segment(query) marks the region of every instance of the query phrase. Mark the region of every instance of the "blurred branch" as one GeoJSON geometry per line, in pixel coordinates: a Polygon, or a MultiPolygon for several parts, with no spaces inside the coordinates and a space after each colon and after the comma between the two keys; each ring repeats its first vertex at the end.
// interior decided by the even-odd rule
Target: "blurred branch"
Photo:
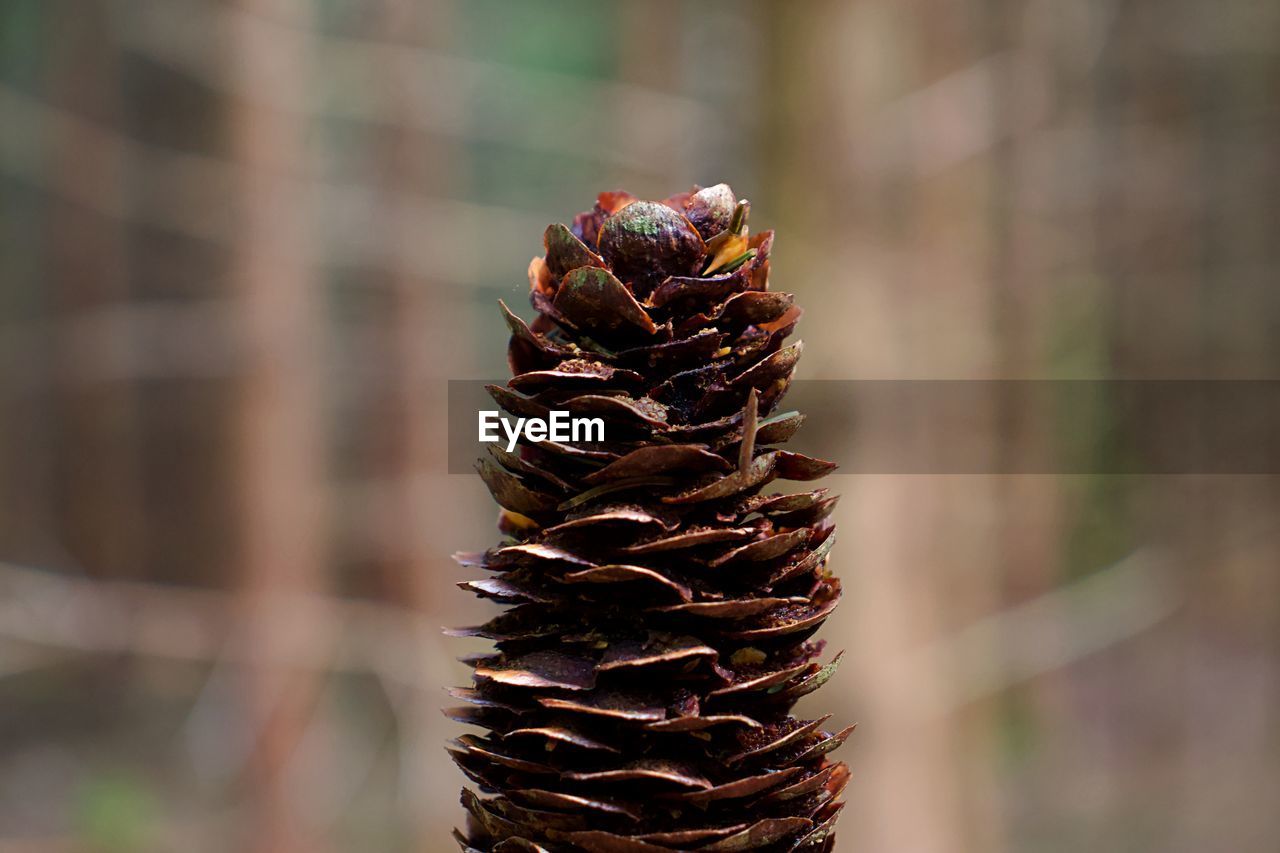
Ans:
{"type": "Polygon", "coordinates": [[[0,680],[55,665],[65,659],[66,654],[60,650],[33,646],[12,646],[0,650],[0,680]]]}
{"type": "Polygon", "coordinates": [[[295,27],[221,3],[204,0],[118,0],[114,34],[127,48],[188,74],[215,90],[284,112],[376,123],[407,123],[414,128],[466,140],[493,142],[665,174],[683,139],[697,127],[715,121],[715,110],[696,100],[623,83],[602,81],[534,68],[517,67],[453,56],[417,45],[332,35],[306,27],[295,27]],[[296,34],[303,31],[315,65],[325,71],[314,80],[320,86],[309,102],[271,101],[270,88],[221,51],[227,40],[273,43],[284,33],[296,34]],[[402,79],[415,82],[404,104],[396,103],[380,80],[380,68],[409,66],[402,79]]]}
{"type": "MultiPolygon", "coordinates": [[[[0,83],[0,113],[6,118],[6,133],[0,136],[0,171],[70,199],[105,215],[232,247],[239,235],[234,215],[240,171],[233,162],[137,142],[108,127],[47,104],[12,87],[0,83]],[[147,193],[119,193],[115,188],[82,180],[79,172],[47,169],[46,152],[49,139],[80,136],[88,147],[112,152],[128,161],[146,164],[147,193]]],[[[484,278],[509,279],[513,270],[524,266],[512,259],[527,258],[539,247],[535,241],[525,250],[494,251],[477,241],[477,235],[540,233],[546,224],[542,217],[508,208],[402,193],[396,197],[403,210],[400,232],[386,233],[367,227],[379,205],[386,202],[385,190],[359,182],[335,182],[301,171],[289,177],[299,185],[300,209],[309,211],[318,232],[312,262],[320,266],[406,270],[441,284],[466,285],[484,278]]]]}
{"type": "MultiPolygon", "coordinates": [[[[245,775],[252,816],[248,852],[299,853],[325,849],[304,816],[288,770],[309,725],[323,680],[308,670],[279,665],[301,649],[324,649],[339,643],[338,622],[295,618],[290,604],[325,594],[328,540],[323,535],[329,509],[324,485],[327,439],[319,365],[325,348],[325,308],[322,292],[313,285],[315,252],[305,207],[304,184],[292,172],[305,153],[309,126],[289,113],[265,107],[260,100],[228,99],[224,104],[228,154],[235,166],[235,247],[227,270],[236,326],[243,331],[246,369],[236,377],[228,403],[234,537],[236,599],[244,618],[237,626],[239,640],[256,651],[236,672],[236,685],[253,738],[245,775]]],[[[226,46],[240,67],[276,100],[304,99],[313,70],[306,40],[288,31],[272,43],[237,31],[226,46]]],[[[273,0],[253,0],[254,8],[269,8],[273,0]]]]}
{"type": "MultiPolygon", "coordinates": [[[[908,679],[926,671],[951,674],[947,711],[1048,671],[1055,670],[1144,632],[1174,613],[1183,601],[1167,564],[1149,550],[1141,550],[1103,571],[991,616],[908,656],[900,668],[908,679]]],[[[235,644],[237,617],[231,595],[219,592],[122,581],[95,581],[0,562],[0,638],[80,653],[126,653],[173,660],[242,662],[262,652],[235,644]]],[[[310,625],[340,624],[341,649],[333,650],[300,643],[286,644],[276,665],[337,672],[372,672],[402,686],[434,689],[438,685],[416,655],[427,646],[442,659],[450,657],[441,644],[429,640],[440,633],[426,618],[404,608],[315,595],[275,601],[273,611],[288,614],[296,637],[311,637],[310,625]],[[404,650],[403,658],[387,654],[394,649],[404,650]]]]}
{"type": "Polygon", "coordinates": [[[44,365],[33,364],[29,354],[40,351],[46,340],[54,340],[68,362],[77,366],[77,374],[63,381],[71,385],[179,377],[198,378],[222,377],[234,372],[240,360],[238,339],[230,315],[230,300],[207,300],[184,302],[169,300],[132,300],[68,312],[41,323],[26,322],[0,325],[0,375],[9,394],[52,394],[49,375],[44,365]]]}
{"type": "Polygon", "coordinates": [[[935,710],[943,714],[1042,674],[1054,671],[1147,631],[1175,613],[1183,602],[1183,594],[1168,561],[1151,548],[1138,550],[1116,564],[1019,605],[1002,610],[907,656],[900,668],[905,679],[941,677],[943,690],[935,710]]]}
{"type": "Polygon", "coordinates": [[[863,142],[852,150],[861,153],[849,163],[858,174],[904,175],[916,179],[934,176],[960,163],[985,153],[1007,135],[1009,129],[1000,125],[996,108],[997,84],[1001,77],[1015,71],[1020,74],[1035,73],[1034,66],[1019,67],[1015,54],[995,53],[980,58],[965,67],[894,99],[869,117],[863,142]]]}
{"type": "MultiPolygon", "coordinates": [[[[137,299],[65,312],[41,321],[25,321],[0,324],[0,400],[24,394],[38,396],[54,393],[49,366],[30,357],[53,342],[78,369],[75,376],[61,378],[68,386],[157,379],[206,379],[227,377],[245,369],[245,342],[242,329],[233,321],[233,302],[225,297],[194,300],[137,299]]],[[[346,331],[352,347],[340,362],[326,367],[339,386],[356,388],[368,395],[398,381],[372,351],[374,342],[360,339],[376,337],[382,331],[375,325],[362,326],[350,321],[346,331]]],[[[425,376],[413,387],[422,392],[426,382],[442,376],[425,376]]],[[[438,310],[447,300],[436,297],[431,305],[438,310]]]]}
{"type": "MultiPolygon", "coordinates": [[[[265,650],[237,642],[244,616],[230,593],[132,582],[91,580],[0,562],[0,641],[37,646],[69,653],[128,654],[178,661],[206,663],[222,660],[232,663],[261,662],[265,650]]],[[[403,608],[319,595],[281,596],[270,601],[270,610],[287,623],[289,641],[274,648],[269,665],[325,672],[374,673],[404,687],[436,690],[442,682],[431,663],[452,657],[436,639],[441,633],[429,619],[403,608]],[[341,639],[335,647],[317,646],[302,641],[316,635],[315,625],[337,626],[327,630],[341,639]]]]}

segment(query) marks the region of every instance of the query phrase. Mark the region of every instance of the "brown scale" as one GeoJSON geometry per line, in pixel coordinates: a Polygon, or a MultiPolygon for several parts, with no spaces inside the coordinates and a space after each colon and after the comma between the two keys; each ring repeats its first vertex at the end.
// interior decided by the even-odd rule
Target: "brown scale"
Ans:
{"type": "Polygon", "coordinates": [[[455,834],[464,851],[828,851],[848,768],[827,756],[851,734],[824,730],[828,717],[802,721],[789,715],[794,702],[831,679],[841,655],[823,661],[823,643],[809,639],[840,602],[840,583],[827,572],[835,498],[822,489],[792,493],[766,490],[776,480],[819,480],[835,465],[780,448],[804,422],[797,412],[777,412],[803,348],[786,342],[802,313],[790,295],[768,289],[772,232],[748,233],[749,204],[723,184],[648,203],[623,192],[602,193],[593,209],[544,232],[545,254],[529,266],[533,323],[500,305],[510,332],[508,384],[488,388],[499,407],[516,417],[543,417],[553,408],[605,419],[607,440],[588,444],[540,443],[509,452],[496,448],[476,466],[502,510],[499,527],[509,541],[482,553],[457,555],[480,575],[459,585],[505,609],[483,625],[450,632],[492,640],[496,651],[465,660],[474,669],[472,686],[451,691],[464,704],[448,714],[481,731],[454,739],[449,751],[475,787],[462,791],[468,826],[455,834]]]}

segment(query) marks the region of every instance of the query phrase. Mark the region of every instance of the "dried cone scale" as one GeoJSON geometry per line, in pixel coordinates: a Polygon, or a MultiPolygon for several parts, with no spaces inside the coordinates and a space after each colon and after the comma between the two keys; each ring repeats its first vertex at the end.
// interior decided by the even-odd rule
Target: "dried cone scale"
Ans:
{"type": "Polygon", "coordinates": [[[604,443],[539,443],[479,461],[479,471],[500,506],[505,545],[457,559],[484,575],[461,586],[508,607],[485,625],[453,632],[495,641],[497,652],[470,659],[474,685],[451,692],[464,705],[447,713],[484,731],[456,738],[449,751],[479,791],[463,790],[467,831],[455,833],[465,851],[827,851],[849,770],[826,756],[850,735],[789,714],[796,700],[827,682],[837,664],[810,638],[839,602],[840,584],[825,568],[834,532],[829,516],[837,499],[825,491],[769,491],[774,480],[813,481],[835,465],[778,448],[800,428],[802,414],[773,414],[791,379],[802,345],[784,343],[801,315],[790,294],[768,290],[771,232],[748,234],[748,205],[723,184],[651,203],[620,192],[602,193],[593,209],[544,232],[545,255],[530,264],[531,299],[539,315],[530,326],[502,306],[511,330],[509,383],[488,390],[510,416],[544,416],[550,408],[605,419],[604,443]]]}

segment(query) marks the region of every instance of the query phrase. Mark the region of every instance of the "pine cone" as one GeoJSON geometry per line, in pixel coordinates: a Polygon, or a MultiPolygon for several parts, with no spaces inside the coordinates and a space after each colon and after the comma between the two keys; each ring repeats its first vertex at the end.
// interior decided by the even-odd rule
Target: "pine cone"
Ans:
{"type": "Polygon", "coordinates": [[[467,851],[829,851],[848,767],[825,757],[850,735],[788,714],[796,700],[829,680],[840,657],[820,664],[823,644],[809,639],[839,602],[840,583],[826,571],[835,499],[824,489],[796,494],[761,494],[773,479],[817,480],[835,465],[771,446],[790,439],[804,418],[795,412],[772,415],[791,379],[802,344],[782,345],[802,313],[789,295],[767,289],[772,231],[748,237],[748,205],[723,184],[656,202],[640,201],[623,192],[602,193],[593,209],[544,232],[546,255],[530,265],[531,299],[539,315],[531,327],[502,305],[509,326],[511,381],[488,389],[501,408],[515,417],[544,416],[553,408],[605,420],[605,442],[529,443],[513,454],[496,445],[477,468],[502,509],[499,526],[509,542],[483,553],[458,555],[459,562],[491,573],[460,586],[510,607],[485,625],[452,633],[492,639],[498,652],[470,659],[475,685],[452,692],[468,706],[449,710],[451,718],[488,730],[485,736],[463,735],[449,747],[457,764],[487,797],[463,789],[469,829],[455,836],[467,851]]]}

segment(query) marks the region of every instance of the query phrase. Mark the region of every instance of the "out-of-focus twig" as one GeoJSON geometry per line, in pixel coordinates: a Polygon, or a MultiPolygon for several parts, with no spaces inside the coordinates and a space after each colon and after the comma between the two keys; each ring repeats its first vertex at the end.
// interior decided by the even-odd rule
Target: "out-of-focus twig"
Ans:
{"type": "Polygon", "coordinates": [[[906,656],[900,667],[902,678],[923,677],[926,672],[944,676],[946,689],[940,691],[933,712],[945,713],[1044,673],[1056,670],[1148,630],[1173,614],[1183,602],[1181,591],[1168,561],[1152,548],[1142,548],[1107,568],[1021,604],[1000,611],[906,656]]]}
{"type": "MultiPolygon", "coordinates": [[[[262,658],[263,650],[232,641],[243,616],[231,595],[221,592],[134,582],[92,580],[0,562],[0,640],[74,653],[123,653],[170,660],[206,663],[221,659],[236,663],[262,658]]],[[[284,597],[271,607],[274,613],[287,614],[291,637],[304,638],[315,634],[309,627],[320,623],[330,625],[342,638],[336,646],[316,647],[300,642],[284,644],[272,651],[275,666],[338,672],[375,673],[404,687],[436,690],[441,683],[433,664],[452,658],[442,642],[433,642],[440,632],[428,618],[403,608],[319,595],[284,597]]]]}
{"type": "MultiPolygon", "coordinates": [[[[1144,549],[1093,575],[987,617],[906,657],[900,664],[904,679],[921,672],[948,672],[950,688],[943,712],[1071,663],[1147,630],[1178,610],[1182,600],[1171,571],[1156,552],[1144,549]]],[[[125,653],[180,660],[240,662],[261,652],[226,640],[235,633],[236,617],[232,598],[225,593],[134,582],[98,581],[0,563],[0,639],[74,652],[125,653]]],[[[320,621],[341,626],[342,642],[334,649],[293,644],[276,664],[310,669],[371,673],[401,687],[434,689],[440,682],[419,655],[448,660],[451,654],[433,639],[439,633],[427,618],[403,608],[325,596],[305,596],[276,605],[307,636],[306,626],[320,621]]]]}
{"type": "Polygon", "coordinates": [[[114,17],[116,38],[130,49],[187,74],[218,91],[284,112],[372,123],[412,122],[413,128],[465,140],[491,142],[663,173],[687,135],[697,128],[730,120],[696,99],[617,81],[607,81],[542,69],[510,66],[441,52],[423,46],[330,34],[306,25],[295,27],[229,4],[194,0],[127,0],[114,17]],[[325,70],[314,82],[318,88],[305,102],[272,100],[270,89],[238,62],[229,62],[220,45],[228,38],[272,44],[284,33],[304,33],[315,67],[325,70]],[[378,76],[387,67],[406,69],[401,78],[417,82],[407,93],[412,109],[397,104],[378,76]]]}
{"type": "MultiPolygon", "coordinates": [[[[239,234],[235,213],[240,170],[234,162],[139,142],[109,127],[51,105],[0,82],[0,114],[5,116],[5,133],[0,136],[0,172],[73,200],[100,214],[223,245],[234,247],[239,234]],[[76,173],[48,170],[44,151],[50,138],[82,137],[85,147],[112,152],[122,160],[146,165],[148,194],[130,194],[82,180],[76,173]]],[[[545,225],[543,217],[510,208],[404,193],[396,199],[403,212],[403,229],[392,234],[365,227],[386,198],[385,191],[358,181],[336,181],[300,166],[288,179],[297,184],[297,198],[316,234],[309,260],[318,267],[406,269],[441,285],[468,285],[482,279],[506,279],[528,259],[524,248],[505,253],[477,244],[477,235],[539,232],[545,225]]],[[[451,290],[445,286],[437,292],[443,299],[451,290]]]]}

